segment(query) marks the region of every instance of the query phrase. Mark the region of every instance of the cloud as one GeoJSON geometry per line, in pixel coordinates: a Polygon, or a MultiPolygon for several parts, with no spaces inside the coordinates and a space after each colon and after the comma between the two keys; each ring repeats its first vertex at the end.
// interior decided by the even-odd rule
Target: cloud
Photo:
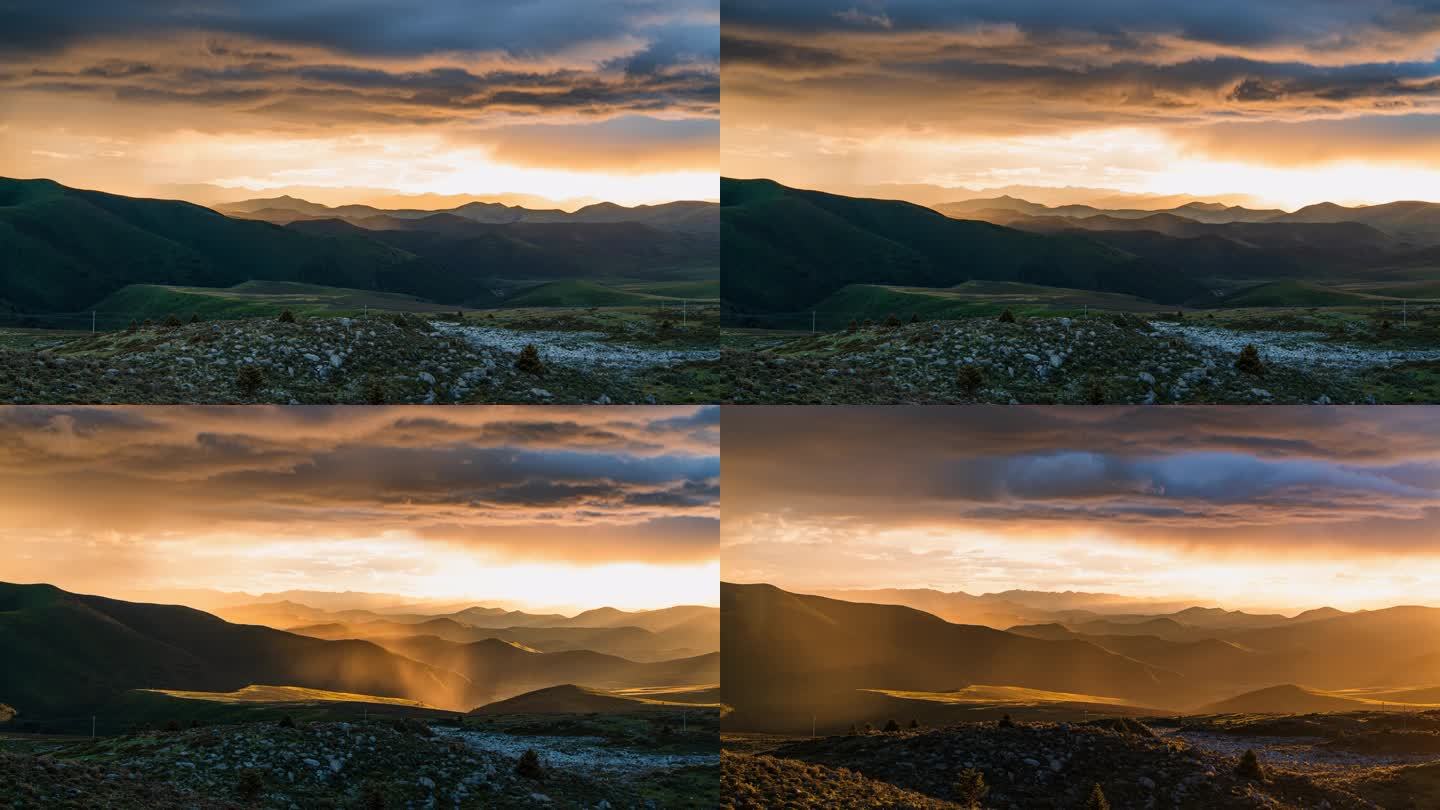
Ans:
{"type": "MultiPolygon", "coordinates": [[[[847,183],[923,182],[990,187],[1006,184],[995,171],[1028,170],[1045,185],[1093,186],[1173,193],[1195,191],[1177,187],[1206,161],[1289,168],[1364,162],[1435,166],[1426,138],[1440,109],[1440,15],[1432,4],[1397,0],[1241,2],[1016,3],[980,0],[951,3],[915,0],[861,3],[817,0],[778,4],[749,0],[723,0],[724,172],[736,176],[770,176],[808,187],[843,189],[847,183]],[[1051,161],[1034,150],[1067,153],[1051,161]]],[[[1264,195],[1273,188],[1226,189],[1264,195]]]]}
{"type": "Polygon", "coordinates": [[[162,175],[173,182],[234,184],[266,177],[262,162],[246,173],[224,166],[224,147],[281,140],[324,144],[365,137],[367,163],[350,166],[351,174],[399,159],[404,137],[438,139],[447,155],[464,154],[533,169],[633,175],[712,171],[718,153],[719,85],[719,21],[715,0],[545,0],[478,4],[456,0],[415,4],[381,0],[358,4],[321,0],[300,9],[277,2],[93,1],[61,4],[11,3],[0,38],[0,109],[13,127],[0,142],[0,173],[97,177],[121,172],[97,150],[76,150],[75,166],[57,167],[31,153],[53,142],[124,136],[130,146],[117,156],[132,165],[148,159],[137,176],[162,175]],[[183,148],[189,158],[179,167],[150,152],[173,155],[183,148]],[[196,132],[216,140],[206,153],[195,144],[196,132]],[[472,148],[491,143],[498,156],[472,148]],[[533,144],[526,144],[526,127],[535,127],[533,144]]]}
{"type": "Polygon", "coordinates": [[[1260,542],[1268,549],[1328,546],[1413,553],[1427,550],[1440,521],[1440,441],[1433,434],[1428,409],[1317,408],[1033,409],[976,407],[963,409],[748,409],[726,417],[726,535],[747,535],[747,521],[783,516],[786,521],[874,529],[980,529],[1019,537],[1096,532],[1149,544],[1241,549],[1260,542]]]}
{"type": "Polygon", "coordinates": [[[499,560],[568,560],[585,564],[632,562],[696,563],[715,559],[719,508],[718,434],[710,408],[488,408],[478,409],[372,408],[0,408],[0,535],[63,531],[83,543],[105,534],[134,538],[187,536],[199,543],[212,536],[306,536],[363,540],[394,533],[485,552],[499,560]]]}

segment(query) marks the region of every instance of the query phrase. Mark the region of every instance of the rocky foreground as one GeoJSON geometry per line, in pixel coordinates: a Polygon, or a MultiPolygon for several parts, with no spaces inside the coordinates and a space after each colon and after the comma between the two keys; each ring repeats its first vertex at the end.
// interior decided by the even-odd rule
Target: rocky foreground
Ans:
{"type": "Polygon", "coordinates": [[[1371,401],[1362,376],[1372,369],[1406,364],[1433,365],[1440,351],[1374,351],[1356,347],[1319,343],[1321,336],[1231,334],[1213,327],[1152,323],[1132,315],[1094,315],[1083,318],[998,319],[990,318],[859,327],[851,331],[771,341],[725,350],[721,361],[726,375],[737,381],[730,402],[751,403],[873,404],[958,402],[971,403],[1157,404],[1172,403],[1362,403],[1371,401]],[[1256,343],[1260,365],[1236,367],[1245,343],[1256,343]]]}
{"type": "Polygon", "coordinates": [[[272,318],[140,327],[133,330],[42,342],[26,349],[0,348],[0,403],[417,403],[642,403],[686,400],[684,380],[678,385],[652,385],[646,375],[665,375],[688,364],[713,365],[717,352],[662,350],[608,341],[605,335],[505,330],[476,323],[434,323],[411,314],[284,320],[272,318]],[[536,347],[535,363],[521,358],[527,344],[536,347]]]}
{"type": "Polygon", "coordinates": [[[1378,804],[1341,786],[1318,783],[1298,770],[1262,764],[1262,775],[1242,775],[1238,757],[1225,756],[1156,735],[1139,723],[1019,724],[974,723],[936,729],[830,737],[791,743],[769,753],[773,760],[795,761],[796,766],[745,755],[726,755],[726,796],[742,797],[731,802],[734,807],[820,807],[808,799],[841,789],[859,798],[879,797],[856,806],[966,807],[1070,810],[1087,807],[1097,784],[1111,808],[1331,808],[1335,810],[1395,806],[1378,804]],[[924,798],[907,805],[901,798],[887,804],[887,791],[893,789],[924,798]],[[846,787],[860,778],[866,784],[846,787]]]}
{"type": "Polygon", "coordinates": [[[525,751],[496,751],[474,744],[463,735],[438,733],[422,722],[397,720],[359,723],[257,723],[115,737],[69,745],[45,755],[0,754],[0,806],[20,808],[307,808],[509,808],[514,807],[617,808],[714,807],[717,794],[693,788],[718,781],[717,766],[680,768],[620,774],[549,761],[541,745],[530,760],[525,751]]]}

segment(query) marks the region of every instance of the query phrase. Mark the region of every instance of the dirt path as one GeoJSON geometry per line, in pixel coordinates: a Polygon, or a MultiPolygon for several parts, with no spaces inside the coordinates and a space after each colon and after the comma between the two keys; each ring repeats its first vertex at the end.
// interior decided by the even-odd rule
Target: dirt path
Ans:
{"type": "Polygon", "coordinates": [[[535,344],[544,362],[592,370],[598,367],[630,371],[695,361],[715,360],[719,358],[719,350],[679,350],[647,348],[608,340],[604,333],[589,331],[524,331],[436,322],[432,325],[440,332],[461,337],[472,347],[518,353],[528,344],[535,344]]]}
{"type": "Polygon", "coordinates": [[[1319,366],[1335,368],[1360,369],[1411,361],[1440,359],[1440,349],[1426,350],[1398,350],[1376,349],[1327,340],[1323,333],[1306,331],[1240,331],[1214,327],[1155,322],[1151,326],[1160,334],[1180,338],[1196,346],[1236,354],[1248,344],[1254,344],[1265,362],[1306,368],[1319,366]]]}
{"type": "Polygon", "coordinates": [[[680,755],[647,753],[609,745],[603,738],[582,736],[523,736],[436,727],[437,734],[458,738],[472,748],[518,758],[528,749],[534,749],[540,757],[544,766],[594,774],[631,775],[697,765],[718,765],[720,754],[692,754],[680,755]]]}
{"type": "Polygon", "coordinates": [[[1315,737],[1274,737],[1233,735],[1224,733],[1184,730],[1173,727],[1152,727],[1156,734],[1182,740],[1199,749],[1237,758],[1247,749],[1253,749],[1262,763],[1312,770],[1331,770],[1338,771],[1379,766],[1416,764],[1436,760],[1435,755],[1419,754],[1364,754],[1331,749],[1323,745],[1325,738],[1315,737]]]}

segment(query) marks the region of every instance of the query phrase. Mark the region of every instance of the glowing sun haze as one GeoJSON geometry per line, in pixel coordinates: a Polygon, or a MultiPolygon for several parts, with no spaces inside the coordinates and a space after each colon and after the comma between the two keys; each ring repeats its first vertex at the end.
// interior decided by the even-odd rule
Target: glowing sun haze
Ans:
{"type": "Polygon", "coordinates": [[[50,178],[66,184],[130,195],[177,196],[206,204],[292,190],[315,201],[332,204],[378,201],[397,194],[528,195],[559,201],[604,199],[628,205],[716,197],[719,130],[719,17],[713,0],[536,0],[532,2],[308,2],[221,0],[207,3],[88,0],[84,2],[7,4],[0,40],[0,175],[50,178]]]}
{"type": "Polygon", "coordinates": [[[1437,603],[1440,573],[1440,408],[1278,407],[1262,408],[815,408],[742,408],[725,413],[725,495],[722,533],[723,576],[727,581],[766,582],[797,591],[858,588],[923,588],[980,593],[1017,589],[1100,592],[1197,604],[1296,611],[1326,605],[1346,609],[1437,603]]]}
{"type": "Polygon", "coordinates": [[[290,407],[56,408],[31,406],[0,409],[0,581],[48,582],[70,590],[116,596],[204,589],[253,593],[301,590],[385,593],[411,598],[544,607],[643,609],[718,602],[719,416],[717,408],[628,408],[502,407],[433,409],[290,407]]]}
{"type": "Polygon", "coordinates": [[[722,174],[734,177],[768,177],[794,185],[852,194],[881,183],[920,183],[983,190],[1011,186],[1075,187],[1143,194],[1246,195],[1259,203],[1292,208],[1316,202],[1374,203],[1405,199],[1440,200],[1440,11],[1419,0],[1276,0],[1272,2],[1102,0],[1088,3],[909,0],[798,0],[786,3],[722,0],[725,116],[722,137],[722,174]]]}

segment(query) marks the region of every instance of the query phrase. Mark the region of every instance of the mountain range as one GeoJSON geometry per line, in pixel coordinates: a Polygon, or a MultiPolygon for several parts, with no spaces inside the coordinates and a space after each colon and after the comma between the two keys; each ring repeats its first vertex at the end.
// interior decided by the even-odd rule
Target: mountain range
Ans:
{"type": "Polygon", "coordinates": [[[1310,282],[1412,280],[1440,261],[1440,203],[1406,202],[1351,208],[1322,203],[1292,213],[1197,201],[1163,211],[1138,208],[1101,209],[1086,205],[1045,206],[1009,196],[923,206],[895,200],[856,198],[790,188],[768,180],[722,180],[723,298],[733,314],[785,313],[824,307],[826,299],[852,283],[947,288],[969,281],[1014,281],[1072,289],[1131,294],[1162,305],[1219,305],[1227,294],[1283,279],[1310,282]]]}
{"type": "MultiPolygon", "coordinates": [[[[788,592],[769,585],[722,585],[723,693],[738,729],[808,728],[812,715],[832,727],[903,701],[907,711],[952,711],[977,702],[969,696],[1013,690],[1076,706],[1114,703],[1160,711],[1208,712],[1226,710],[1257,712],[1309,711],[1308,706],[1432,701],[1440,680],[1440,609],[1410,606],[1350,612],[1321,608],[1290,616],[1194,607],[1162,614],[1056,611],[1051,621],[999,629],[953,622],[905,605],[852,602],[788,592]]],[[[932,602],[934,591],[901,591],[932,602]]]]}
{"type": "Polygon", "coordinates": [[[687,202],[629,208],[601,202],[572,213],[535,210],[494,203],[471,203],[449,211],[387,210],[355,205],[335,210],[287,197],[238,204],[233,216],[186,202],[127,197],[66,187],[52,181],[0,179],[0,308],[35,313],[78,311],[129,285],[144,283],[226,288],[250,280],[290,281],[414,295],[448,305],[486,306],[501,303],[505,289],[558,279],[690,279],[716,270],[718,247],[714,203],[687,202]],[[266,212],[283,212],[286,226],[256,218],[266,212]]]}
{"type": "MultiPolygon", "coordinates": [[[[465,710],[534,690],[567,684],[603,690],[715,684],[719,679],[718,610],[695,605],[633,614],[604,607],[572,617],[529,615],[541,624],[528,629],[533,640],[551,643],[547,650],[500,638],[508,631],[481,631],[450,618],[414,616],[384,617],[361,610],[345,611],[354,618],[367,614],[391,631],[370,639],[343,632],[327,638],[227,619],[183,606],[137,603],[67,592],[52,586],[0,584],[0,647],[7,653],[0,674],[0,701],[31,717],[74,717],[111,704],[136,688],[228,693],[256,684],[414,700],[450,710],[465,710]],[[650,654],[644,662],[582,647],[586,634],[632,636],[630,647],[650,654]],[[676,642],[658,637],[671,629],[704,649],[668,659],[655,651],[676,642]],[[471,640],[453,641],[432,634],[437,622],[472,631],[471,640]],[[545,628],[545,621],[570,622],[570,627],[545,628]],[[708,634],[694,627],[707,621],[713,626],[708,634]]],[[[281,602],[255,608],[233,607],[234,615],[260,617],[306,606],[281,602]]],[[[516,622],[516,612],[474,607],[457,615],[516,622]]]]}

